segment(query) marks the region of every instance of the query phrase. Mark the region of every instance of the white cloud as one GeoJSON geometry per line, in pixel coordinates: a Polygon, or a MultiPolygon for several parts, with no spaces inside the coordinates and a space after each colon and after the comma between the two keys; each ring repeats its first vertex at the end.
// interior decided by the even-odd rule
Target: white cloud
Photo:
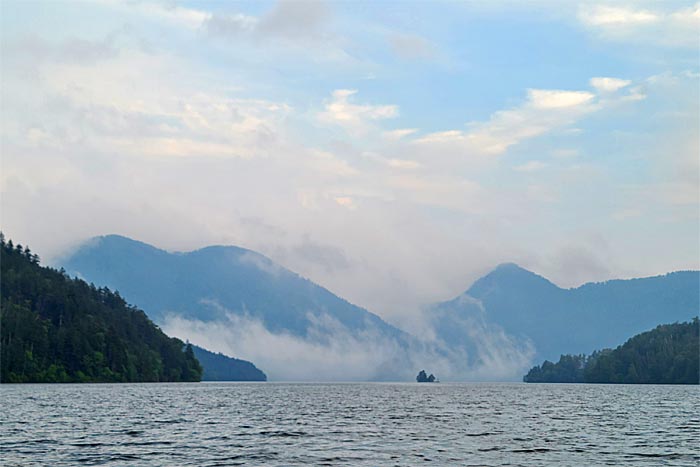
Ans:
{"type": "Polygon", "coordinates": [[[625,80],[616,78],[606,77],[595,77],[590,80],[590,85],[599,92],[615,92],[631,84],[631,80],[625,80]]]}
{"type": "Polygon", "coordinates": [[[461,212],[470,213],[479,212],[483,207],[478,202],[484,194],[481,186],[476,182],[457,176],[442,175],[424,176],[414,172],[402,171],[388,176],[382,181],[386,186],[390,187],[404,199],[416,204],[428,206],[445,208],[461,212]]]}
{"type": "Polygon", "coordinates": [[[98,0],[98,3],[116,10],[123,12],[134,13],[149,19],[172,24],[176,26],[194,30],[199,29],[206,20],[210,17],[210,13],[205,11],[183,7],[167,2],[154,2],[148,1],[126,2],[119,0],[98,0]]]}
{"type": "Polygon", "coordinates": [[[438,330],[443,329],[448,322],[451,335],[459,332],[463,337],[460,343],[452,341],[447,346],[451,362],[461,362],[461,371],[482,380],[508,379],[519,373],[523,373],[530,365],[535,352],[534,344],[528,339],[520,340],[509,335],[499,326],[488,321],[488,312],[480,301],[464,293],[457,298],[459,311],[452,310],[430,309],[426,310],[428,324],[425,329],[431,333],[431,339],[445,345],[438,330]]]}
{"type": "Polygon", "coordinates": [[[185,339],[213,351],[252,361],[273,380],[312,381],[352,381],[373,380],[412,381],[418,368],[428,368],[444,381],[485,380],[517,380],[531,363],[534,351],[530,343],[522,343],[507,335],[499,328],[487,325],[482,317],[460,323],[474,350],[473,355],[462,349],[449,349],[439,342],[421,341],[417,339],[402,342],[383,334],[373,327],[357,332],[352,332],[329,315],[306,314],[311,323],[305,338],[282,332],[270,332],[261,321],[244,314],[228,313],[225,320],[212,322],[185,319],[176,315],[167,316],[162,326],[166,333],[185,339]]]}
{"type": "Polygon", "coordinates": [[[594,5],[580,9],[579,17],[584,23],[595,26],[622,25],[633,25],[654,23],[661,20],[661,15],[647,10],[637,10],[624,7],[600,5],[594,5]]]}
{"type": "Polygon", "coordinates": [[[612,278],[611,271],[614,267],[616,252],[611,250],[610,246],[603,236],[587,234],[575,239],[570,239],[556,250],[546,259],[548,263],[547,268],[563,280],[558,282],[559,287],[577,287],[594,278],[598,280],[606,280],[612,278]]]}
{"type": "Polygon", "coordinates": [[[625,95],[620,97],[620,102],[631,101],[638,101],[643,100],[647,98],[647,94],[646,93],[641,86],[636,86],[629,89],[629,92],[625,95]]]}
{"type": "Polygon", "coordinates": [[[364,133],[370,128],[371,122],[379,120],[393,118],[398,115],[398,107],[395,105],[384,105],[356,104],[351,101],[351,97],[357,93],[357,90],[345,89],[334,90],[331,100],[326,101],[324,110],[317,115],[320,122],[338,125],[349,131],[356,133],[364,133]]]}
{"type": "Polygon", "coordinates": [[[339,158],[331,152],[313,149],[308,151],[307,164],[308,167],[326,177],[347,177],[357,175],[359,172],[346,161],[339,158]]]}
{"type": "Polygon", "coordinates": [[[589,91],[573,90],[527,89],[527,98],[522,104],[511,109],[496,111],[486,122],[475,122],[468,125],[466,130],[449,130],[430,133],[412,140],[413,145],[424,147],[425,154],[433,159],[436,153],[457,157],[504,154],[510,148],[525,141],[556,131],[563,133],[575,133],[581,130],[569,127],[589,115],[625,102],[644,100],[646,95],[639,86],[630,88],[628,94],[616,94],[611,91],[629,86],[632,82],[613,78],[594,78],[589,82],[598,90],[607,90],[599,95],[589,91]]]}
{"type": "Polygon", "coordinates": [[[181,76],[184,65],[173,57],[150,55],[134,51],[125,51],[95,66],[89,66],[82,62],[47,62],[40,64],[34,78],[40,82],[28,83],[9,73],[6,80],[13,83],[14,95],[6,95],[5,104],[20,116],[31,112],[31,127],[17,132],[33,131],[32,141],[51,141],[59,147],[81,143],[86,149],[97,147],[125,154],[156,156],[266,157],[284,140],[284,121],[292,109],[286,104],[262,100],[231,97],[218,90],[205,93],[183,81],[162,79],[166,76],[181,76]]]}
{"type": "Polygon", "coordinates": [[[464,132],[459,130],[446,130],[448,131],[433,132],[421,137],[414,140],[414,142],[419,143],[447,143],[455,141],[463,140],[465,136],[464,132]]]}
{"type": "Polygon", "coordinates": [[[380,371],[399,355],[400,349],[397,343],[387,339],[372,331],[353,335],[344,326],[327,315],[319,316],[308,315],[313,324],[306,339],[286,333],[273,333],[266,328],[263,323],[256,319],[231,313],[225,322],[207,322],[186,320],[177,316],[167,317],[162,327],[168,334],[182,337],[211,350],[251,361],[268,374],[271,380],[351,381],[381,379],[404,379],[406,368],[395,368],[390,374],[382,375],[380,371]]]}
{"type": "Polygon", "coordinates": [[[468,131],[452,130],[431,133],[415,140],[416,144],[458,145],[467,154],[487,154],[496,155],[504,153],[508,148],[522,141],[542,135],[551,131],[571,124],[584,115],[595,110],[594,95],[586,91],[576,91],[529,89],[527,93],[528,98],[521,106],[508,110],[499,111],[493,114],[489,121],[470,125],[468,131]]]}
{"type": "Polygon", "coordinates": [[[383,137],[390,141],[397,141],[402,139],[414,133],[419,130],[415,128],[410,128],[408,129],[399,129],[387,131],[383,132],[383,137]]]}
{"type": "Polygon", "coordinates": [[[397,169],[414,170],[419,168],[423,165],[415,161],[398,159],[390,159],[388,162],[389,167],[397,169]]]}
{"type": "Polygon", "coordinates": [[[364,159],[374,162],[379,166],[387,167],[391,169],[408,170],[415,170],[423,167],[423,164],[416,161],[398,158],[394,158],[388,159],[376,153],[368,151],[364,151],[361,155],[364,159]]]}
{"type": "Polygon", "coordinates": [[[576,107],[580,106],[592,100],[594,96],[592,93],[584,91],[541,90],[539,89],[528,89],[528,97],[529,101],[534,108],[543,109],[558,109],[576,107]]]}
{"type": "Polygon", "coordinates": [[[700,22],[700,4],[687,8],[675,10],[663,9],[669,4],[659,3],[655,4],[656,10],[643,9],[624,6],[596,4],[589,3],[581,6],[578,13],[578,19],[584,26],[604,39],[609,40],[639,42],[656,45],[692,47],[697,47],[700,22]]]}

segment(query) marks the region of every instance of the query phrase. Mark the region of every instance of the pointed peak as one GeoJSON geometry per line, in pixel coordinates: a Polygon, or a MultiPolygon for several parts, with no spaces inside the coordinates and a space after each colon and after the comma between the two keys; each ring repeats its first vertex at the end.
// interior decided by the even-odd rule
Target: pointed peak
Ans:
{"type": "Polygon", "coordinates": [[[486,291],[490,291],[496,288],[506,290],[539,287],[558,289],[557,286],[547,279],[533,272],[523,268],[515,263],[510,262],[500,264],[490,272],[476,281],[469,289],[467,293],[474,297],[481,297],[486,291]]]}
{"type": "Polygon", "coordinates": [[[533,274],[533,273],[523,268],[517,264],[513,262],[504,262],[496,266],[491,272],[502,271],[506,271],[510,272],[517,271],[533,274]]]}
{"type": "Polygon", "coordinates": [[[483,279],[491,276],[515,278],[516,277],[536,277],[544,280],[548,280],[543,277],[512,262],[505,262],[507,263],[502,263],[497,266],[487,274],[481,278],[483,279]]]}

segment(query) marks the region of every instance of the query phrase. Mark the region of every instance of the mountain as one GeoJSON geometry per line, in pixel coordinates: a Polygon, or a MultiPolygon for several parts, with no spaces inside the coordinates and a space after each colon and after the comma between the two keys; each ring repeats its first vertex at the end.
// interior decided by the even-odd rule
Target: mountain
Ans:
{"type": "Polygon", "coordinates": [[[418,338],[401,331],[365,309],[352,304],[256,252],[233,246],[212,246],[185,253],[172,253],[122,236],[110,235],[91,239],[61,263],[69,273],[122,292],[167,331],[208,348],[212,346],[261,364],[273,379],[312,380],[411,380],[419,367],[433,367],[444,380],[514,380],[537,360],[554,357],[564,353],[579,354],[613,346],[630,336],[662,323],[692,319],[700,308],[700,272],[675,272],[664,276],[590,284],[574,289],[563,289],[544,278],[511,263],[500,265],[456,298],[430,307],[425,332],[418,338]]]}
{"type": "Polygon", "coordinates": [[[123,236],[109,235],[92,239],[61,263],[67,272],[119,291],[144,309],[153,320],[161,324],[168,313],[186,319],[204,321],[219,321],[232,314],[260,320],[266,329],[274,333],[283,332],[309,338],[320,318],[329,317],[351,332],[376,331],[388,336],[401,337],[406,335],[373,314],[340,298],[324,288],[273,262],[266,257],[253,251],[233,246],[212,246],[186,253],[170,253],[123,236]]]}
{"type": "Polygon", "coordinates": [[[432,348],[384,321],[378,316],[339,297],[322,287],[275,263],[259,253],[234,246],[212,246],[184,253],[169,252],[122,236],[108,235],[90,240],[60,263],[68,273],[119,291],[141,308],[166,331],[204,347],[213,347],[259,364],[275,379],[300,380],[401,380],[411,378],[416,365],[425,365],[435,354],[432,348]],[[433,353],[423,358],[426,349],[433,353]]]}
{"type": "Polygon", "coordinates": [[[195,356],[202,366],[204,371],[203,372],[202,381],[266,381],[268,377],[253,364],[247,361],[229,357],[220,353],[214,353],[198,346],[192,346],[195,356]]]}
{"type": "Polygon", "coordinates": [[[596,351],[591,356],[579,355],[562,355],[558,363],[546,361],[540,366],[533,367],[522,379],[526,382],[608,383],[643,384],[700,384],[700,329],[697,317],[690,322],[658,326],[653,330],[636,335],[613,350],[596,351]]]}
{"type": "Polygon", "coordinates": [[[4,239],[0,233],[0,381],[13,383],[66,382],[120,382],[199,381],[203,370],[194,355],[192,347],[166,335],[146,317],[143,311],[128,305],[120,295],[105,288],[97,288],[79,279],[72,279],[63,272],[40,266],[38,257],[29,250],[4,239]]]}
{"type": "Polygon", "coordinates": [[[468,321],[481,321],[500,328],[507,334],[521,341],[529,341],[535,346],[536,358],[550,359],[563,353],[575,354],[589,353],[596,349],[612,347],[628,337],[666,322],[685,321],[697,316],[700,309],[700,271],[683,271],[647,278],[590,283],[571,289],[562,289],[546,279],[509,262],[499,266],[490,273],[478,280],[463,294],[452,300],[434,305],[431,310],[433,322],[438,335],[450,345],[460,345],[464,340],[454,329],[459,329],[454,323],[468,321]]]}

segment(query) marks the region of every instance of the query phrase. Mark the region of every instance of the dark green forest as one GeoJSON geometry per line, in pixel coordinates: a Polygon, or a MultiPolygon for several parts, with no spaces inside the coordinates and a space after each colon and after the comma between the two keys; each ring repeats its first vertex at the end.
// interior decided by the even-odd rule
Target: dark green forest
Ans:
{"type": "Polygon", "coordinates": [[[202,365],[204,370],[202,378],[203,381],[266,381],[267,377],[265,373],[260,370],[252,363],[247,361],[226,356],[220,353],[215,353],[197,346],[192,346],[194,351],[195,356],[202,365]]]}
{"type": "Polygon", "coordinates": [[[533,367],[522,379],[526,382],[573,383],[613,383],[636,384],[700,384],[700,343],[698,318],[694,318],[691,322],[661,325],[650,331],[636,335],[617,348],[593,352],[590,356],[582,355],[562,355],[557,363],[546,361],[540,366],[533,367]]]}
{"type": "Polygon", "coordinates": [[[118,293],[69,277],[64,271],[40,266],[38,257],[27,247],[8,241],[0,234],[0,383],[76,382],[167,382],[200,381],[203,369],[195,356],[191,345],[165,335],[141,310],[129,305],[118,293]]]}

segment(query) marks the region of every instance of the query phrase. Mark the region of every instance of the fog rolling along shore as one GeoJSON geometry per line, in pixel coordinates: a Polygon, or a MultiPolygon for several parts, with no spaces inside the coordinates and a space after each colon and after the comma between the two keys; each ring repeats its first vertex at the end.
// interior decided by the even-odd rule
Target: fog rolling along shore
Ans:
{"type": "Polygon", "coordinates": [[[428,0],[354,1],[314,0],[102,0],[96,1],[0,0],[0,467],[78,466],[133,467],[463,466],[468,467],[697,467],[700,463],[700,55],[700,0],[428,0]]]}
{"type": "Polygon", "coordinates": [[[89,240],[59,262],[69,273],[117,290],[143,310],[168,333],[218,352],[252,361],[274,380],[357,380],[412,381],[419,368],[427,368],[445,381],[519,380],[534,363],[546,359],[555,360],[563,353],[579,354],[616,346],[634,335],[661,324],[693,319],[700,308],[700,271],[683,271],[647,278],[590,283],[571,289],[561,288],[541,276],[510,262],[497,266],[455,298],[423,307],[420,329],[412,334],[402,329],[401,323],[390,324],[374,313],[353,304],[257,252],[233,246],[214,246],[183,253],[169,252],[124,236],[110,235],[89,240]]]}

